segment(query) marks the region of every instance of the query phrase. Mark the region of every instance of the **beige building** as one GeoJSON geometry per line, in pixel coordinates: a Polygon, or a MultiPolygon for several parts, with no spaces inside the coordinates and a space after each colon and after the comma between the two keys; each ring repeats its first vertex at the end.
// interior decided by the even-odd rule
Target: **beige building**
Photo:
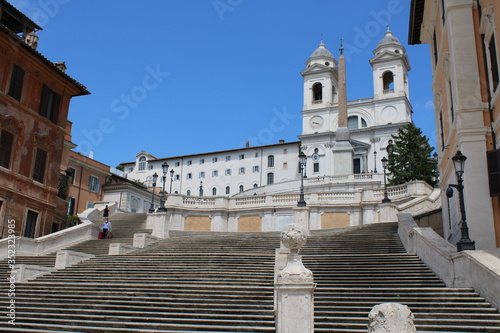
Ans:
{"type": "MultiPolygon", "coordinates": [[[[500,153],[499,149],[500,141],[500,89],[499,85],[500,5],[499,0],[412,0],[411,4],[409,44],[425,43],[430,45],[432,64],[434,98],[439,158],[440,183],[444,195],[450,184],[457,184],[457,178],[452,160],[459,150],[467,158],[463,175],[465,210],[471,239],[476,242],[476,249],[492,249],[500,246],[500,153]]],[[[461,238],[462,215],[459,208],[459,196],[456,190],[449,190],[454,196],[443,195],[443,225],[446,238],[452,243],[457,243],[461,238]]]]}

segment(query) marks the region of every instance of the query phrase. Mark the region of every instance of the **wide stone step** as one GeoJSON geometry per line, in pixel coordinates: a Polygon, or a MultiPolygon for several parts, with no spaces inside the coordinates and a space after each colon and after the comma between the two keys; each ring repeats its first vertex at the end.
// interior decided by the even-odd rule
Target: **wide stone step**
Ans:
{"type": "Polygon", "coordinates": [[[16,328],[31,328],[48,330],[68,331],[75,333],[92,333],[111,332],[115,333],[140,332],[167,332],[171,333],[190,332],[203,332],[207,333],[226,332],[275,332],[274,326],[264,327],[259,327],[254,325],[250,326],[232,326],[203,321],[197,324],[186,324],[182,323],[164,324],[152,323],[148,325],[140,322],[133,322],[125,323],[114,321],[107,321],[98,323],[82,321],[72,321],[71,326],[68,326],[66,320],[51,320],[49,324],[43,319],[32,318],[29,322],[25,320],[24,322],[16,321],[16,328]]]}
{"type": "Polygon", "coordinates": [[[72,321],[88,321],[105,322],[109,321],[136,322],[170,323],[174,322],[191,323],[199,323],[203,320],[213,323],[217,323],[224,322],[233,326],[247,325],[247,321],[260,326],[274,325],[274,314],[270,312],[258,315],[254,314],[208,314],[192,313],[172,312],[168,313],[158,312],[116,311],[108,310],[103,310],[98,312],[86,310],[81,312],[73,311],[72,312],[46,311],[51,309],[40,309],[32,308],[33,311],[28,312],[22,311],[16,311],[16,318],[21,321],[33,316],[42,317],[48,321],[52,319],[72,321]]]}
{"type": "MultiPolygon", "coordinates": [[[[17,331],[72,332],[274,332],[273,276],[275,248],[279,247],[279,233],[197,233],[171,231],[171,237],[128,255],[106,256],[109,244],[118,242],[131,243],[133,237],[120,234],[144,225],[145,214],[140,224],[112,218],[114,233],[121,237],[110,240],[93,240],[74,247],[88,253],[97,253],[96,257],[30,282],[16,284],[17,331]]],[[[369,312],[374,305],[384,302],[396,302],[407,304],[414,313],[419,331],[426,332],[498,332],[489,328],[500,325],[500,315],[491,305],[470,288],[447,288],[417,256],[406,254],[397,234],[397,224],[386,223],[336,230],[314,230],[302,252],[304,265],[312,271],[317,288],[314,292],[316,332],[366,332],[369,312]]],[[[0,295],[0,313],[5,314],[9,300],[6,293],[0,295]]],[[[0,322],[0,331],[13,332],[4,324],[0,322]]],[[[9,286],[7,281],[0,284],[1,289],[9,286]]]]}

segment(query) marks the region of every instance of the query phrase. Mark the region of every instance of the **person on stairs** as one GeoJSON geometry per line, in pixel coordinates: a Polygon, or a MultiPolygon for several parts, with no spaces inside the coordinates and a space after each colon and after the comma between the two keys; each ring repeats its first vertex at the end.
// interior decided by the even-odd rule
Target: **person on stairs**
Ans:
{"type": "Polygon", "coordinates": [[[109,210],[108,205],[106,205],[103,211],[103,221],[107,220],[109,216],[109,210]]]}
{"type": "Polygon", "coordinates": [[[110,233],[112,229],[111,222],[109,222],[108,218],[106,218],[102,225],[103,239],[108,239],[109,237],[109,233],[110,233]]]}

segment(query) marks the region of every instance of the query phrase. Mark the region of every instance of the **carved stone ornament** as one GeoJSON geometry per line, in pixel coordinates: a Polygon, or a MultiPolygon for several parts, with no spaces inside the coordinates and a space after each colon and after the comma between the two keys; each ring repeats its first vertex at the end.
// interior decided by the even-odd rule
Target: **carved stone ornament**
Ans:
{"type": "Polygon", "coordinates": [[[493,35],[495,27],[495,17],[493,3],[491,3],[486,7],[482,10],[482,12],[480,26],[480,31],[485,37],[485,41],[489,41],[493,35]]]}
{"type": "Polygon", "coordinates": [[[442,109],[442,92],[436,88],[434,98],[435,110],[441,111],[442,109]]]}
{"type": "Polygon", "coordinates": [[[303,266],[301,255],[292,253],[288,255],[288,259],[287,266],[277,274],[277,282],[281,284],[298,284],[313,283],[313,273],[309,270],[303,266]]]}
{"type": "Polygon", "coordinates": [[[289,248],[292,252],[288,255],[286,267],[278,273],[277,278],[278,283],[287,284],[296,284],[313,283],[313,273],[302,265],[302,257],[297,252],[305,245],[308,234],[308,230],[299,224],[290,224],[281,232],[281,241],[285,247],[289,248]]]}
{"type": "Polygon", "coordinates": [[[281,233],[281,241],[285,247],[291,250],[295,250],[297,251],[305,245],[308,235],[308,230],[302,226],[298,224],[293,223],[285,227],[281,233]]]}
{"type": "Polygon", "coordinates": [[[369,318],[368,333],[392,333],[396,332],[401,333],[417,333],[416,329],[414,325],[414,316],[408,306],[397,303],[385,303],[374,306],[370,312],[368,318],[369,318]]]}

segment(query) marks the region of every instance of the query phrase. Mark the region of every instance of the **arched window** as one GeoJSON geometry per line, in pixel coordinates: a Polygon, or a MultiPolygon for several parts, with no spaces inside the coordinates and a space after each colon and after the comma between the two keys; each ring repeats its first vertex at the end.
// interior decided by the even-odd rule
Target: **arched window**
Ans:
{"type": "Polygon", "coordinates": [[[383,79],[383,87],[384,93],[390,93],[394,92],[394,76],[392,72],[390,71],[388,71],[384,73],[382,77],[383,79]]]}
{"type": "Polygon", "coordinates": [[[253,186],[253,188],[257,188],[258,186],[258,184],[256,182],[253,186]]]}
{"type": "Polygon", "coordinates": [[[139,209],[139,200],[137,198],[133,198],[131,202],[131,212],[133,213],[137,213],[139,209]]]}
{"type": "Polygon", "coordinates": [[[366,120],[361,117],[355,116],[351,116],[349,117],[348,118],[348,128],[351,130],[361,128],[359,127],[364,128],[368,127],[367,124],[366,120]]]}
{"type": "Polygon", "coordinates": [[[152,176],[147,176],[149,177],[146,177],[145,183],[144,183],[147,188],[152,187],[153,182],[152,180],[152,176]]]}
{"type": "Polygon", "coordinates": [[[230,186],[226,186],[225,191],[226,195],[229,195],[230,193],[230,186]]]}
{"type": "Polygon", "coordinates": [[[240,193],[244,191],[244,186],[242,185],[239,186],[239,191],[240,193]]]}
{"type": "Polygon", "coordinates": [[[191,190],[187,190],[187,193],[186,191],[187,196],[191,196],[191,190]]]}
{"type": "Polygon", "coordinates": [[[212,189],[212,195],[215,196],[217,195],[217,190],[214,186],[212,189]]]}
{"type": "Polygon", "coordinates": [[[322,88],[323,88],[321,83],[316,83],[312,86],[313,98],[313,102],[321,102],[322,100],[322,88]]]}
{"type": "Polygon", "coordinates": [[[357,129],[359,128],[358,121],[358,116],[351,116],[349,117],[348,118],[348,129],[352,130],[353,129],[357,129]]]}
{"type": "Polygon", "coordinates": [[[267,176],[267,182],[268,186],[269,184],[273,184],[274,182],[274,173],[268,173],[267,176]]]}
{"type": "Polygon", "coordinates": [[[141,171],[145,170],[146,168],[146,157],[143,156],[139,158],[138,170],[141,171]]]}
{"type": "Polygon", "coordinates": [[[268,158],[268,167],[274,167],[274,155],[269,155],[268,158]]]}

